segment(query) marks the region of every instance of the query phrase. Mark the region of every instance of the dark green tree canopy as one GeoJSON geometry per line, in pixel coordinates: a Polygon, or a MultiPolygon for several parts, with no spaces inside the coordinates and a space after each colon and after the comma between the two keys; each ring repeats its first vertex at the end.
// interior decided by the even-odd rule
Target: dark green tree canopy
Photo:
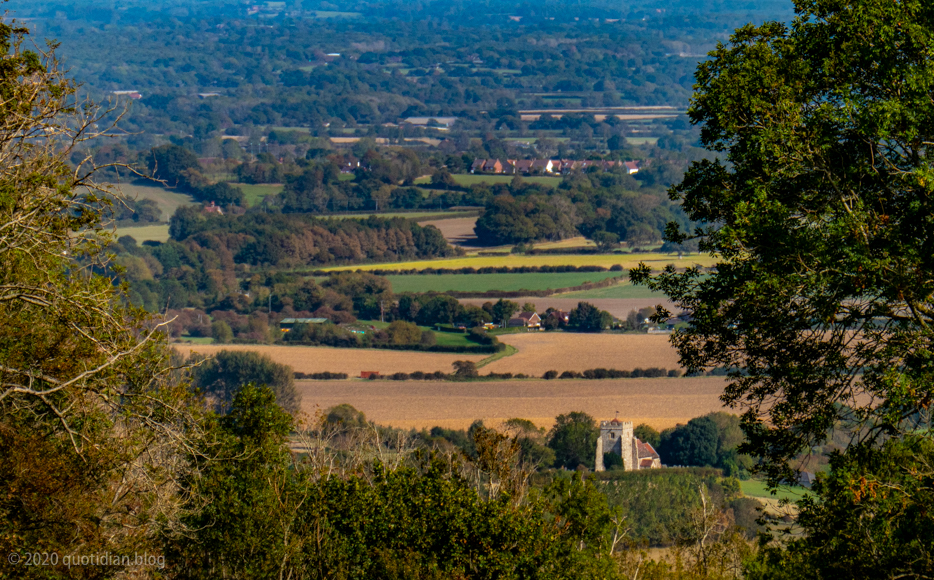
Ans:
{"type": "Polygon", "coordinates": [[[599,436],[599,429],[594,418],[583,412],[573,412],[556,417],[556,422],[549,433],[548,446],[555,452],[555,466],[576,469],[580,464],[589,468],[595,464],[596,443],[599,436]]]}
{"type": "Polygon", "coordinates": [[[293,413],[298,410],[300,399],[295,389],[293,372],[290,367],[275,362],[267,355],[246,351],[224,351],[219,352],[215,357],[192,368],[192,385],[198,388],[207,395],[216,399],[221,406],[232,403],[235,396],[244,385],[251,384],[268,387],[275,394],[277,403],[288,412],[293,413]]]}
{"type": "MultiPolygon", "coordinates": [[[[645,266],[631,272],[633,280],[664,291],[681,307],[692,313],[693,324],[673,338],[688,371],[720,366],[736,369],[722,399],[745,410],[746,451],[768,458],[767,467],[773,482],[793,475],[789,461],[799,453],[821,443],[833,427],[847,421],[866,422],[861,441],[867,443],[919,427],[916,421],[934,398],[934,276],[934,172],[930,166],[934,155],[934,53],[934,5],[923,0],[842,2],[835,0],[800,0],[795,3],[798,15],[791,27],[776,22],[737,30],[729,45],[720,45],[698,69],[696,94],[689,115],[701,128],[704,147],[726,155],[722,160],[696,162],[671,194],[700,227],[692,234],[720,260],[713,275],[694,269],[678,274],[672,266],[654,278],[645,266]]],[[[668,241],[681,244],[688,234],[669,227],[668,241]]]]}

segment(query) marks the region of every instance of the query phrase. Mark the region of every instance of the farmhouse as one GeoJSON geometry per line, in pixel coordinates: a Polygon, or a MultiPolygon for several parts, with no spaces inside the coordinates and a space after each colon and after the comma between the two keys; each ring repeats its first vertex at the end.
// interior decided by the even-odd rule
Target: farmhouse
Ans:
{"type": "Polygon", "coordinates": [[[611,453],[621,456],[624,470],[629,471],[643,469],[655,469],[661,467],[660,456],[649,443],[641,441],[633,435],[633,422],[623,422],[616,418],[609,421],[602,421],[600,434],[596,446],[596,460],[595,471],[604,471],[604,453],[611,453]]]}
{"type": "Polygon", "coordinates": [[[537,313],[533,312],[521,312],[516,317],[512,318],[508,321],[507,326],[512,327],[541,328],[541,319],[537,313]]]}

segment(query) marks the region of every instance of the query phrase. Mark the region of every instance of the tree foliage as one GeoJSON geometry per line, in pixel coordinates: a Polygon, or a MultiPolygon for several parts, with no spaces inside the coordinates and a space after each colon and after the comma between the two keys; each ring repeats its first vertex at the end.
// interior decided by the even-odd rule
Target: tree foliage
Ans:
{"type": "MultiPolygon", "coordinates": [[[[677,274],[672,267],[653,279],[645,267],[633,272],[633,279],[664,291],[680,306],[693,314],[691,326],[673,338],[689,371],[718,366],[737,369],[723,397],[726,403],[745,407],[746,450],[765,457],[773,481],[790,475],[789,459],[825,440],[829,431],[842,422],[865,421],[873,427],[864,432],[865,442],[911,429],[931,398],[932,298],[934,294],[931,209],[930,142],[934,61],[926,48],[934,37],[934,7],[922,1],[890,2],[871,0],[848,4],[822,0],[799,1],[797,18],[790,28],[780,22],[742,28],[697,69],[698,90],[689,116],[701,127],[704,146],[726,155],[724,160],[696,162],[673,192],[693,220],[705,225],[696,230],[703,250],[720,256],[715,272],[709,275],[696,268],[677,274]]],[[[669,240],[679,244],[686,235],[672,228],[669,240]]]]}
{"type": "MultiPolygon", "coordinates": [[[[47,51],[27,49],[27,29],[1,22],[0,27],[0,271],[0,539],[0,550],[7,554],[37,551],[79,555],[150,550],[157,520],[175,517],[177,505],[169,494],[177,475],[178,435],[198,430],[189,420],[189,399],[169,369],[173,366],[157,324],[123,302],[123,289],[114,279],[102,275],[109,260],[103,249],[113,236],[105,230],[117,204],[123,203],[119,195],[95,183],[96,162],[83,154],[86,140],[103,135],[119,111],[102,109],[82,100],[74,83],[64,73],[50,46],[47,51]],[[156,468],[154,456],[164,462],[156,468]]],[[[0,565],[0,576],[24,578],[66,573],[60,562],[58,569],[29,568],[5,557],[0,565]]],[[[107,573],[117,574],[126,567],[114,566],[107,573]]]]}
{"type": "Polygon", "coordinates": [[[275,394],[277,403],[288,412],[293,413],[298,410],[299,398],[294,385],[294,375],[291,367],[274,362],[269,356],[255,352],[222,350],[213,357],[193,367],[191,373],[192,385],[214,400],[222,408],[232,403],[237,393],[244,385],[251,384],[268,387],[275,394]]]}
{"type": "Polygon", "coordinates": [[[566,414],[558,415],[548,437],[548,446],[555,452],[555,465],[569,469],[575,469],[582,465],[589,468],[595,464],[596,443],[599,436],[599,429],[594,418],[583,412],[573,412],[566,414]]]}
{"type": "MultiPolygon", "coordinates": [[[[771,483],[795,479],[796,457],[824,443],[841,427],[851,435],[850,444],[834,459],[824,504],[802,501],[800,517],[812,534],[795,543],[789,554],[806,553],[814,568],[785,567],[787,574],[814,577],[922,577],[930,572],[930,542],[902,532],[899,521],[926,500],[926,492],[906,481],[883,483],[896,474],[930,473],[896,450],[932,436],[929,406],[934,395],[931,364],[934,341],[934,229],[932,195],[934,57],[929,49],[934,39],[934,6],[922,0],[838,2],[834,0],[799,0],[792,25],[775,22],[738,29],[728,45],[720,45],[697,70],[697,90],[689,114],[706,148],[723,154],[723,159],[695,163],[671,194],[700,226],[694,233],[702,249],[720,258],[713,272],[667,270],[653,278],[645,265],[632,272],[632,280],[660,289],[693,317],[689,327],[672,337],[689,372],[714,367],[733,369],[722,401],[744,408],[743,427],[748,441],[739,448],[759,457],[771,483]],[[861,558],[871,542],[874,564],[861,558]],[[900,557],[888,563],[882,553],[900,557]]],[[[667,240],[680,245],[689,235],[670,226],[667,240]]],[[[913,524],[924,530],[931,520],[923,516],[913,524]]]]}

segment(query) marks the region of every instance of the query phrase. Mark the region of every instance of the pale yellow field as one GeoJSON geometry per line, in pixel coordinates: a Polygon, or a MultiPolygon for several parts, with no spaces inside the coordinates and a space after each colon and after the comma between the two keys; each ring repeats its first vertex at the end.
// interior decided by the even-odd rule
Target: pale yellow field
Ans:
{"type": "Polygon", "coordinates": [[[538,377],[548,370],[556,370],[560,373],[566,370],[580,371],[597,368],[628,370],[636,368],[660,367],[666,369],[680,369],[677,353],[668,341],[670,335],[626,334],[593,334],[550,332],[531,332],[519,334],[507,334],[499,337],[501,341],[517,348],[519,352],[511,356],[490,363],[483,370],[501,373],[509,372],[514,374],[521,373],[538,377]]]}
{"type": "Polygon", "coordinates": [[[535,380],[458,383],[454,382],[392,381],[297,381],[297,388],[302,397],[302,408],[309,415],[335,405],[347,403],[364,412],[368,418],[379,424],[418,429],[434,426],[465,429],[477,418],[492,426],[513,417],[525,418],[542,427],[550,428],[556,415],[573,411],[584,411],[599,420],[613,418],[617,410],[622,420],[648,424],[657,429],[663,429],[723,408],[719,398],[724,386],[724,379],[719,377],[673,378],[600,380],[535,380]]]}
{"type": "Polygon", "coordinates": [[[420,371],[427,372],[441,371],[447,373],[452,372],[452,363],[457,360],[479,361],[487,355],[474,355],[367,349],[342,349],[326,347],[255,345],[182,345],[178,344],[174,347],[186,356],[190,352],[211,355],[223,350],[253,351],[268,355],[276,362],[290,366],[296,372],[310,373],[327,371],[346,373],[352,377],[359,377],[361,371],[378,371],[383,374],[420,371]]]}
{"type": "Polygon", "coordinates": [[[555,265],[573,265],[577,266],[594,265],[609,267],[619,263],[625,270],[636,266],[642,261],[658,272],[666,265],[673,264],[680,269],[698,265],[706,267],[715,265],[716,259],[706,255],[695,254],[678,260],[676,256],[657,253],[640,254],[557,255],[468,256],[457,258],[348,266],[327,268],[323,270],[343,270],[404,269],[484,267],[509,267],[555,265]]]}

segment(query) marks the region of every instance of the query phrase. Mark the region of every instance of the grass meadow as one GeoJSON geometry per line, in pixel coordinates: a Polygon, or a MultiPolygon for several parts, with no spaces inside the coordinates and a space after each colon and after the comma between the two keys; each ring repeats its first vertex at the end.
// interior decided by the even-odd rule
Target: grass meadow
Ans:
{"type": "Polygon", "coordinates": [[[123,227],[117,228],[117,233],[118,237],[123,236],[131,236],[139,243],[146,241],[151,241],[166,242],[169,238],[169,224],[157,224],[155,225],[141,226],[123,227]]]}
{"type": "Polygon", "coordinates": [[[456,258],[361,265],[339,266],[323,269],[332,271],[347,270],[405,269],[449,268],[453,269],[471,267],[477,268],[490,267],[557,266],[561,265],[610,267],[618,264],[625,270],[636,267],[641,261],[657,271],[669,264],[673,264],[678,268],[686,268],[696,265],[704,267],[714,266],[717,260],[707,255],[697,254],[689,255],[680,260],[674,255],[658,253],[647,253],[633,254],[606,254],[530,255],[516,254],[489,256],[472,255],[456,258]]]}
{"type": "Polygon", "coordinates": [[[121,193],[129,199],[140,200],[148,199],[154,201],[162,212],[162,220],[167,222],[179,206],[193,205],[195,202],[189,195],[180,193],[176,190],[169,189],[156,185],[118,184],[114,184],[113,186],[117,192],[121,193]]]}
{"type": "Polygon", "coordinates": [[[589,290],[584,290],[564,293],[555,295],[556,298],[593,299],[636,299],[643,298],[647,299],[656,298],[664,298],[663,293],[656,293],[643,286],[636,286],[626,281],[611,286],[589,290]]]}
{"type": "MultiPolygon", "coordinates": [[[[433,327],[418,326],[422,331],[429,330],[434,332],[436,339],[436,344],[440,346],[477,346],[477,343],[467,339],[467,334],[460,332],[446,332],[436,331],[433,327]]],[[[362,324],[374,326],[376,328],[380,329],[388,327],[389,323],[374,321],[360,321],[362,324]]]]}
{"type": "Polygon", "coordinates": [[[251,208],[257,205],[267,196],[279,194],[285,186],[282,184],[259,184],[231,183],[230,186],[238,187],[243,191],[246,201],[251,208]]]}
{"type": "MultiPolygon", "coordinates": [[[[457,174],[452,176],[457,184],[469,187],[469,186],[484,183],[491,185],[502,183],[510,183],[514,179],[515,175],[497,175],[475,174],[457,174]]],[[[522,180],[528,183],[542,184],[556,187],[561,183],[561,178],[557,176],[531,176],[521,175],[522,180]]]]}
{"type": "Polygon", "coordinates": [[[426,292],[430,291],[443,292],[452,290],[470,292],[481,292],[493,290],[508,291],[556,289],[578,286],[588,282],[598,282],[608,278],[624,274],[623,272],[568,272],[562,273],[487,274],[443,275],[395,275],[387,276],[392,286],[394,292],[426,292]]]}
{"type": "Polygon", "coordinates": [[[796,487],[782,486],[777,490],[775,495],[771,494],[764,481],[753,479],[740,481],[740,486],[743,494],[749,497],[772,499],[781,500],[785,499],[794,501],[812,493],[802,487],[796,487]]]}

